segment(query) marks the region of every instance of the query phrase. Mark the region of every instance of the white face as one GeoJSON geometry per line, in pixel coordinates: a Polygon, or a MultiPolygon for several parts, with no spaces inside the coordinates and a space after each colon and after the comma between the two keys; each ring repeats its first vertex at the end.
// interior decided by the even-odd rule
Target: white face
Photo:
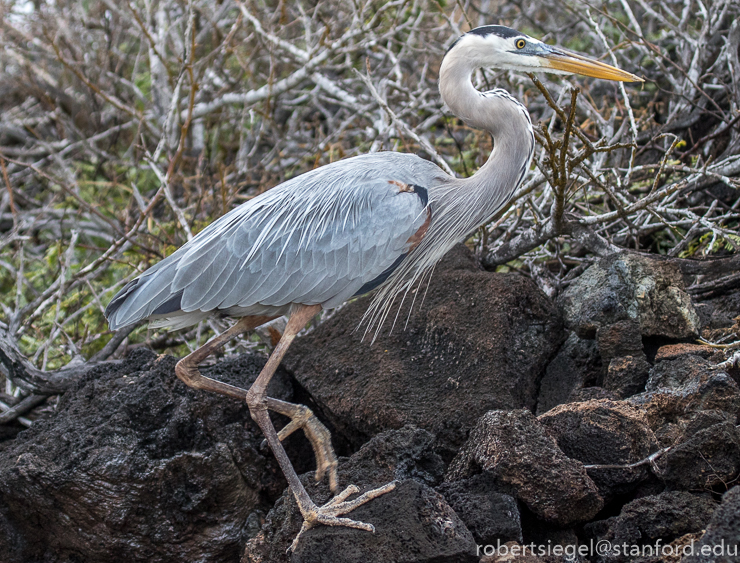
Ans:
{"type": "Polygon", "coordinates": [[[530,72],[540,70],[552,70],[543,64],[543,59],[537,54],[543,54],[549,51],[549,47],[540,41],[523,34],[512,37],[505,37],[492,33],[485,36],[473,33],[469,33],[461,37],[455,49],[460,51],[463,56],[475,62],[476,66],[530,72]]]}
{"type": "Polygon", "coordinates": [[[556,47],[550,46],[538,40],[512,29],[500,26],[485,26],[473,30],[460,38],[450,51],[474,67],[485,67],[526,72],[541,71],[559,74],[579,74],[602,79],[631,82],[643,79],[614,67],[556,47]]]}

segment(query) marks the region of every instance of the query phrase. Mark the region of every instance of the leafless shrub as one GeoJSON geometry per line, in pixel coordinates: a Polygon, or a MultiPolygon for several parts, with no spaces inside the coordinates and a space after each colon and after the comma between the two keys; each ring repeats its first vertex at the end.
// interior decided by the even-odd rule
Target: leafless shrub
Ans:
{"type": "MultiPolygon", "coordinates": [[[[449,43],[472,26],[500,22],[562,46],[597,56],[647,78],[644,86],[479,71],[477,87],[505,86],[529,106],[541,147],[512,207],[470,239],[487,268],[515,268],[529,273],[552,295],[574,278],[596,256],[625,247],[680,257],[737,252],[740,172],[739,7],[732,0],[647,3],[643,0],[494,2],[485,0],[443,4],[418,0],[278,2],[259,0],[178,0],[1,1],[0,159],[3,189],[0,199],[0,306],[0,355],[8,375],[0,409],[17,403],[19,396],[56,393],[91,365],[143,343],[158,349],[194,347],[225,326],[218,318],[182,334],[109,334],[101,311],[116,290],[232,207],[296,174],[341,158],[378,150],[414,151],[458,175],[471,175],[489,154],[490,139],[464,126],[441,105],[436,86],[438,66],[449,43]]],[[[256,342],[240,341],[234,347],[256,346],[256,342]]]]}

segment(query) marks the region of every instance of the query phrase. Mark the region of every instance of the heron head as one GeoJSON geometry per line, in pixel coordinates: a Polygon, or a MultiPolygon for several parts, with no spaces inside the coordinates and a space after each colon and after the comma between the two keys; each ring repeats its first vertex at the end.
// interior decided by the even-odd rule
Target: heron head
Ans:
{"type": "Polygon", "coordinates": [[[628,82],[643,82],[641,78],[615,67],[557,47],[551,46],[518,31],[504,26],[490,25],[476,28],[459,38],[451,48],[473,61],[476,66],[527,72],[543,71],[559,74],[578,74],[608,80],[628,82]]]}

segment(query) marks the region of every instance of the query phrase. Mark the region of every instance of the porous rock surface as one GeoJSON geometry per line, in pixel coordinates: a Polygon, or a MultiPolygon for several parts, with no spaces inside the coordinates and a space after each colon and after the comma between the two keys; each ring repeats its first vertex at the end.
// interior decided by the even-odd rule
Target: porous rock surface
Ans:
{"type": "MultiPolygon", "coordinates": [[[[458,561],[563,562],[563,556],[476,556],[480,545],[575,545],[594,540],[714,547],[738,541],[740,441],[737,424],[740,407],[739,369],[715,367],[725,357],[715,348],[687,343],[698,326],[674,266],[624,254],[599,260],[590,279],[574,281],[558,303],[572,330],[565,331],[553,303],[522,275],[483,273],[468,251],[458,247],[438,268],[423,304],[419,293],[407,329],[402,328],[409,308],[402,309],[395,331],[372,344],[355,331],[369,300],[357,300],[293,345],[287,361],[290,372],[279,371],[269,392],[277,398],[308,403],[335,432],[333,442],[348,458],[340,458],[340,487],[353,483],[365,490],[396,480],[398,487],[346,516],[376,525],[376,533],[320,526],[307,531],[293,554],[285,552],[302,525],[295,501],[243,403],[186,388],[174,375],[175,360],[136,350],[124,363],[101,366],[60,399],[55,414],[0,445],[0,563],[68,563],[114,561],[179,562],[329,562],[408,561],[418,563],[458,561]]],[[[331,498],[326,481],[313,481],[314,455],[301,431],[287,438],[285,446],[312,498],[321,504],[331,498]]],[[[204,369],[207,374],[247,389],[265,361],[247,354],[204,369]]],[[[710,315],[732,325],[740,309],[724,310],[725,300],[710,315]]],[[[686,562],[737,561],[712,555],[686,562]]],[[[641,563],[677,563],[678,559],[632,559],[641,563]]]]}
{"type": "Polygon", "coordinates": [[[562,526],[589,520],[603,507],[603,501],[594,483],[587,474],[582,463],[567,457],[529,411],[522,409],[513,411],[490,411],[481,418],[469,437],[468,441],[450,465],[446,477],[449,482],[466,478],[482,471],[489,473],[502,492],[508,492],[524,503],[533,513],[543,520],[562,526]]]}
{"type": "Polygon", "coordinates": [[[706,531],[697,543],[692,546],[692,551],[682,559],[682,563],[736,563],[740,558],[740,487],[735,486],[723,495],[721,504],[714,512],[711,519],[706,527],[706,531]]]}
{"type": "Polygon", "coordinates": [[[335,429],[357,447],[379,432],[414,424],[435,434],[447,459],[452,457],[480,416],[491,409],[535,408],[538,382],[548,362],[564,339],[559,316],[552,303],[532,281],[516,274],[495,274],[482,271],[466,247],[458,246],[437,266],[428,288],[422,288],[419,295],[409,295],[398,316],[397,326],[389,335],[386,329],[373,344],[373,333],[366,336],[360,322],[372,298],[365,297],[347,305],[306,337],[296,340],[287,353],[284,364],[313,399],[335,429]]]}
{"type": "MultiPolygon", "coordinates": [[[[440,494],[430,487],[441,479],[444,466],[441,459],[433,450],[434,437],[427,431],[411,426],[379,434],[349,458],[339,458],[340,489],[352,484],[358,486],[361,492],[395,481],[397,486],[394,490],[358,507],[347,516],[355,520],[373,524],[375,533],[344,527],[320,526],[307,530],[292,553],[286,551],[301,527],[302,519],[293,495],[287,490],[267,516],[265,525],[259,535],[249,541],[241,563],[285,562],[300,563],[317,562],[417,563],[448,562],[472,563],[477,561],[475,541],[469,530],[440,494]]],[[[317,483],[311,474],[304,474],[301,479],[313,501],[320,505],[332,498],[325,480],[317,483]]]]}
{"type": "Polygon", "coordinates": [[[700,328],[700,320],[688,295],[684,290],[684,282],[678,266],[672,263],[657,261],[637,254],[619,253],[601,259],[590,267],[565,290],[558,300],[565,317],[566,324],[581,336],[593,338],[599,329],[621,321],[636,320],[641,336],[662,336],[679,339],[695,336],[700,328]]]}
{"type": "MultiPolygon", "coordinates": [[[[638,409],[625,401],[594,400],[561,405],[540,416],[538,420],[555,440],[564,454],[587,465],[616,466],[634,464],[644,459],[659,449],[659,444],[648,424],[645,415],[638,409]]],[[[628,469],[622,468],[589,469],[588,474],[597,485],[602,496],[610,496],[626,493],[648,477],[649,468],[647,464],[628,469]]]]}
{"type": "MultiPolygon", "coordinates": [[[[174,359],[139,349],[122,363],[101,366],[64,395],[53,418],[39,422],[0,449],[0,558],[3,563],[55,562],[166,561],[236,561],[247,538],[250,513],[267,509],[285,485],[273,457],[260,450],[262,437],[242,402],[188,388],[174,376],[174,359]]],[[[202,371],[206,374],[245,388],[255,379],[265,360],[257,357],[242,356],[202,371]]],[[[290,400],[293,390],[284,371],[278,371],[269,390],[276,397],[290,400]]]]}
{"type": "Polygon", "coordinates": [[[681,441],[664,456],[665,469],[661,476],[668,486],[684,490],[707,490],[734,482],[740,474],[740,433],[734,422],[722,422],[698,431],[691,436],[681,441]]]}
{"type": "Polygon", "coordinates": [[[717,369],[708,361],[694,355],[685,355],[678,358],[657,363],[652,370],[644,392],[631,397],[627,400],[645,413],[649,424],[663,445],[669,446],[682,437],[684,428],[700,413],[706,411],[726,412],[729,419],[735,420],[740,412],[740,387],[726,372],[717,369]]]}
{"type": "Polygon", "coordinates": [[[436,490],[442,494],[470,531],[478,545],[490,545],[512,541],[522,542],[523,538],[520,513],[517,502],[512,496],[500,492],[492,476],[487,473],[481,473],[468,478],[456,481],[442,483],[436,490]]]}
{"type": "MultiPolygon", "coordinates": [[[[665,545],[685,534],[701,531],[716,509],[718,504],[708,495],[697,495],[682,491],[669,491],[656,495],[640,498],[626,504],[622,509],[619,515],[608,519],[591,523],[585,526],[586,533],[598,541],[606,541],[612,546],[639,546],[645,544],[655,544],[658,539],[665,545]]],[[[613,563],[633,560],[633,556],[616,550],[614,552],[602,554],[595,559],[600,563],[613,563]]]]}
{"type": "Polygon", "coordinates": [[[569,402],[575,394],[588,387],[596,384],[602,369],[602,363],[598,347],[595,340],[582,339],[575,332],[571,332],[553,359],[549,363],[540,384],[537,406],[537,414],[541,414],[560,404],[569,402]]]}

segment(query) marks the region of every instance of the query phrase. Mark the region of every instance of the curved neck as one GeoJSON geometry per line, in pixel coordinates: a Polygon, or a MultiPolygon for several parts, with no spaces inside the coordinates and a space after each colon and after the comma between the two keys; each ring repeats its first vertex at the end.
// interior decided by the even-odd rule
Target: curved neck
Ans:
{"type": "Polygon", "coordinates": [[[487,131],[492,135],[494,147],[487,162],[471,177],[460,182],[489,190],[499,206],[509,198],[521,181],[523,173],[529,165],[534,150],[534,138],[530,119],[525,107],[503,90],[498,89],[484,93],[480,92],[473,87],[471,77],[477,66],[468,61],[472,59],[454,47],[444,58],[440,69],[439,88],[442,99],[453,113],[471,127],[487,131]]]}

